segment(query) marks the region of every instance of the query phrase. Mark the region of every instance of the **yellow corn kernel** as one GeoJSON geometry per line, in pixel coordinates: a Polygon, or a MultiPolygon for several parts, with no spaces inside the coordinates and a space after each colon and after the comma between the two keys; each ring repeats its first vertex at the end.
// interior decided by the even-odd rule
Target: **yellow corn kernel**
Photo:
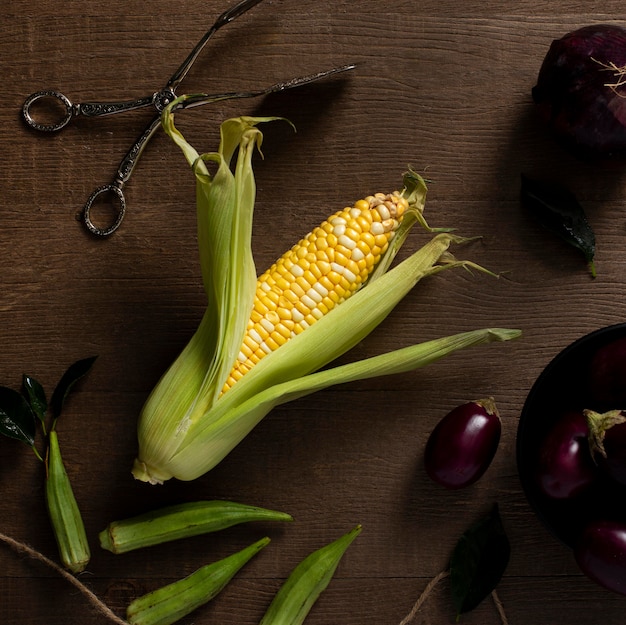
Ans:
{"type": "Polygon", "coordinates": [[[241,347],[239,359],[243,362],[245,362],[253,353],[253,351],[245,341],[244,342],[241,347]]]}
{"type": "Polygon", "coordinates": [[[329,281],[333,284],[333,288],[336,288],[339,284],[341,280],[341,275],[336,271],[331,269],[331,270],[327,275],[329,281]]]}
{"type": "Polygon", "coordinates": [[[300,301],[295,304],[294,309],[301,313],[303,315],[307,315],[310,311],[310,307],[309,307],[304,303],[304,299],[307,295],[303,295],[303,297],[300,301]]]}
{"type": "Polygon", "coordinates": [[[292,336],[293,326],[292,324],[282,323],[277,325],[275,330],[273,334],[274,339],[281,344],[283,343],[292,336]]]}
{"type": "Polygon", "coordinates": [[[295,282],[291,285],[291,291],[292,289],[293,293],[297,295],[297,299],[295,300],[294,304],[299,301],[301,297],[305,294],[306,290],[308,290],[308,284],[307,286],[306,284],[304,289],[299,283],[295,282]]]}
{"type": "Polygon", "coordinates": [[[260,324],[255,325],[255,327],[249,331],[250,336],[256,340],[260,345],[269,335],[269,331],[264,326],[262,321],[260,324]]]}
{"type": "Polygon", "coordinates": [[[290,288],[290,282],[286,279],[284,275],[278,278],[275,283],[279,290],[283,292],[290,288]]]}

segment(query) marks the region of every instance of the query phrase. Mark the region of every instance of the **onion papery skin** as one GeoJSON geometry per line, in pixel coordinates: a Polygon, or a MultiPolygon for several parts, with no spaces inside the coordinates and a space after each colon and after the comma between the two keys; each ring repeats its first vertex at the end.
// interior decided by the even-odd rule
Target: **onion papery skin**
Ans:
{"type": "Polygon", "coordinates": [[[577,29],[553,41],[540,69],[536,85],[531,92],[541,117],[561,143],[578,157],[588,160],[611,158],[626,159],[626,28],[610,24],[598,24],[577,29]]]}

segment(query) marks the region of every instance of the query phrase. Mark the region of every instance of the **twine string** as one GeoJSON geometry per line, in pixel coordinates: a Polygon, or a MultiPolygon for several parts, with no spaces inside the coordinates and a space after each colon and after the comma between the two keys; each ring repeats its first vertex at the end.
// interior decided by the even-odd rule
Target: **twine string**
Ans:
{"type": "MultiPolygon", "coordinates": [[[[6,544],[19,554],[23,554],[45,565],[53,570],[81,592],[99,613],[118,625],[129,625],[126,621],[117,616],[102,600],[77,578],[40,552],[34,549],[27,544],[16,540],[0,532],[0,540],[6,544]]],[[[418,598],[408,614],[403,618],[399,625],[409,625],[418,613],[439,582],[449,576],[449,570],[445,570],[432,578],[418,598]]],[[[504,611],[504,607],[495,590],[491,594],[494,603],[499,615],[502,625],[508,625],[508,620],[504,611]]]]}
{"type": "MultiPolygon", "coordinates": [[[[439,582],[450,575],[450,571],[446,570],[441,572],[433,578],[429,582],[418,598],[408,614],[402,620],[398,625],[409,625],[417,615],[424,604],[439,582]]],[[[502,625],[509,625],[504,609],[503,605],[495,590],[492,590],[491,596],[497,610],[502,625]]]]}
{"type": "Polygon", "coordinates": [[[505,613],[503,605],[495,589],[491,593],[492,598],[497,610],[501,620],[502,625],[508,625],[508,620],[505,613]]]}
{"type": "Polygon", "coordinates": [[[449,571],[447,570],[441,572],[431,580],[420,595],[407,616],[401,621],[399,625],[408,625],[415,617],[431,593],[439,582],[440,581],[449,575],[449,571]]]}
{"type": "Polygon", "coordinates": [[[0,532],[0,540],[12,548],[16,553],[25,555],[49,567],[79,590],[83,594],[99,613],[106,617],[118,625],[128,625],[127,621],[120,618],[94,593],[77,578],[40,552],[34,549],[27,544],[16,540],[0,532]]]}

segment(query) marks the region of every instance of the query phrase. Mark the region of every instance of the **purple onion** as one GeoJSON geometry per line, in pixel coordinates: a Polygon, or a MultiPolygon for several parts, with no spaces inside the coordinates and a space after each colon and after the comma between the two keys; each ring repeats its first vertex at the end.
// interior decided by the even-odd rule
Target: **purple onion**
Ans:
{"type": "Polygon", "coordinates": [[[581,28],[553,41],[540,69],[536,85],[531,92],[541,116],[560,141],[578,156],[586,158],[626,157],[626,29],[616,25],[600,24],[581,28]]]}

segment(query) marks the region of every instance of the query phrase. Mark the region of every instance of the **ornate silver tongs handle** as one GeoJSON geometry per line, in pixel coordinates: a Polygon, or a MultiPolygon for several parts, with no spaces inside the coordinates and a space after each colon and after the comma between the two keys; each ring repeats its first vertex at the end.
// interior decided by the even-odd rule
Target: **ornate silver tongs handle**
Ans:
{"type": "MultiPolygon", "coordinates": [[[[208,29],[183,62],[176,70],[163,88],[151,95],[132,100],[117,102],[90,102],[74,104],[61,92],[52,89],[35,92],[28,97],[22,107],[22,114],[27,124],[38,131],[55,132],[64,128],[76,116],[92,117],[105,116],[148,107],[156,108],[157,114],[130,148],[120,163],[113,181],[94,190],[83,207],[82,218],[88,230],[95,235],[105,237],[110,235],[120,227],[126,211],[126,201],[123,190],[146,146],[160,126],[160,113],[176,99],[176,89],[185,77],[210,39],[217,31],[261,2],[263,0],[242,0],[220,15],[212,26],[208,29]],[[111,196],[114,202],[111,223],[103,228],[95,224],[92,215],[95,203],[107,195],[111,196]],[[56,122],[37,121],[33,110],[37,106],[60,109],[61,113],[56,122]]],[[[354,65],[345,66],[286,81],[255,91],[226,93],[213,95],[204,94],[183,98],[176,108],[191,108],[226,99],[250,98],[269,94],[300,86],[334,74],[352,69],[354,65]]]]}

